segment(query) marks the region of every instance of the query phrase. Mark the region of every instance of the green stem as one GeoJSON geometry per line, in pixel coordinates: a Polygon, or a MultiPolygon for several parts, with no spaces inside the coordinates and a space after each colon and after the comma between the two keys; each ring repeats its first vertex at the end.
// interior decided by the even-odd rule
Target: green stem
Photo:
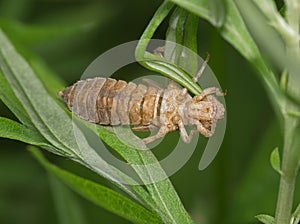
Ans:
{"type": "Polygon", "coordinates": [[[282,174],[281,176],[279,190],[277,204],[275,219],[275,224],[289,224],[291,219],[292,210],[295,184],[298,168],[299,156],[299,152],[300,146],[294,143],[297,142],[297,127],[299,123],[297,119],[293,117],[285,117],[285,130],[283,154],[282,167],[282,174]]]}
{"type": "MultiPolygon", "coordinates": [[[[285,0],[287,8],[286,17],[288,18],[286,18],[290,26],[296,34],[299,34],[299,20],[300,16],[299,12],[300,6],[300,1],[298,0],[285,0]]],[[[297,38],[293,38],[290,43],[292,45],[293,45],[291,49],[296,52],[300,51],[299,50],[299,39],[297,38]]]]}
{"type": "MultiPolygon", "coordinates": [[[[298,170],[300,156],[299,135],[299,118],[288,115],[293,111],[299,112],[299,107],[293,104],[286,99],[284,103],[283,111],[285,124],[284,127],[284,142],[282,166],[282,173],[280,181],[275,220],[275,224],[287,224],[291,223],[293,202],[296,178],[298,170]]],[[[295,33],[299,33],[299,15],[300,4],[299,0],[286,0],[287,11],[286,18],[289,25],[295,33]]],[[[300,92],[298,90],[297,73],[294,69],[288,68],[288,80],[286,92],[292,96],[299,97],[300,92]]],[[[299,50],[299,39],[297,38],[286,41],[287,54],[288,58],[298,58],[299,50]]]]}

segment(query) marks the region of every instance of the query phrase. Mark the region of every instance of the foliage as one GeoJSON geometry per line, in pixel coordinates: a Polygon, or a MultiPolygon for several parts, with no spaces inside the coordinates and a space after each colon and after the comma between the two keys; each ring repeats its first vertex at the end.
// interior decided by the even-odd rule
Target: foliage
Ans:
{"type": "MultiPolygon", "coordinates": [[[[36,133],[37,136],[26,135],[22,125],[13,125],[18,130],[13,132],[8,128],[9,133],[3,133],[3,136],[18,140],[29,138],[28,142],[32,144],[36,142],[35,138],[39,138],[43,139],[42,143],[37,144],[53,153],[67,157],[82,164],[113,182],[132,197],[137,200],[149,209],[157,212],[166,223],[177,222],[190,222],[188,217],[180,202],[178,197],[171,184],[167,178],[157,183],[149,184],[146,185],[148,192],[138,185],[126,185],[129,184],[134,184],[133,180],[117,169],[113,167],[103,160],[89,144],[80,127],[73,124],[71,118],[47,92],[35,73],[29,66],[25,60],[18,54],[2,32],[0,37],[2,45],[1,52],[1,67],[3,79],[6,79],[13,88],[11,91],[1,93],[7,101],[15,100],[15,94],[18,98],[17,105],[23,105],[22,110],[12,110],[17,117],[24,117],[28,116],[29,123],[23,123],[29,130],[30,134],[36,133]],[[76,140],[81,143],[78,146],[76,140]]],[[[154,170],[141,169],[133,164],[141,164],[158,163],[149,150],[146,154],[140,150],[130,149],[120,141],[116,146],[116,137],[111,133],[103,129],[101,135],[105,142],[110,145],[111,144],[120,150],[131,152],[134,156],[130,154],[122,154],[128,162],[132,163],[136,171],[144,182],[145,181],[155,174],[165,175],[161,167],[157,164],[154,170]]],[[[13,121],[7,120],[9,122],[1,123],[5,126],[9,123],[14,123],[13,121]]],[[[81,185],[82,189],[86,186],[81,185]]]]}
{"type": "MultiPolygon", "coordinates": [[[[79,163],[101,176],[107,179],[122,190],[125,196],[112,189],[100,185],[64,170],[48,162],[38,150],[32,148],[31,151],[41,164],[53,175],[74,190],[89,200],[118,215],[135,223],[194,223],[186,211],[173,186],[151,151],[147,150],[143,144],[135,139],[130,139],[137,145],[130,147],[121,142],[109,129],[100,127],[96,131],[89,129],[88,125],[72,118],[54,95],[64,84],[53,75],[37,57],[25,52],[21,45],[51,40],[84,32],[86,27],[90,28],[98,25],[86,21],[77,26],[71,26],[67,30],[51,26],[31,27],[12,21],[1,21],[0,40],[0,99],[14,115],[18,121],[0,116],[0,137],[18,140],[41,148],[79,163]],[[132,168],[146,186],[137,185],[133,179],[103,159],[86,139],[86,132],[100,138],[120,155],[132,168]],[[149,184],[149,180],[156,178],[161,177],[162,181],[149,184]],[[13,43],[8,39],[5,33],[14,34],[13,43]],[[154,164],[151,169],[145,167],[150,164],[154,164]],[[30,39],[31,35],[35,37],[34,42],[30,39]]],[[[175,80],[195,94],[199,94],[203,90],[190,79],[197,70],[196,59],[192,56],[187,59],[182,56],[186,53],[183,49],[166,44],[165,48],[166,60],[147,51],[147,45],[161,24],[170,15],[169,25],[165,37],[166,41],[173,41],[191,49],[197,51],[199,41],[196,37],[199,17],[207,21],[218,30],[221,36],[229,43],[256,69],[259,79],[264,86],[281,125],[281,129],[284,134],[281,160],[277,147],[273,152],[270,160],[274,169],[280,173],[281,179],[275,218],[265,215],[258,215],[257,218],[264,223],[299,223],[299,205],[293,214],[294,191],[300,158],[299,129],[299,82],[299,27],[300,3],[296,0],[285,1],[286,12],[284,18],[279,12],[274,2],[270,0],[262,2],[255,0],[248,1],[170,0],[162,3],[145,30],[136,49],[136,56],[142,65],[175,80]],[[188,72],[181,68],[186,67],[192,68],[188,72]]],[[[54,178],[53,187],[63,191],[54,178]]]]}

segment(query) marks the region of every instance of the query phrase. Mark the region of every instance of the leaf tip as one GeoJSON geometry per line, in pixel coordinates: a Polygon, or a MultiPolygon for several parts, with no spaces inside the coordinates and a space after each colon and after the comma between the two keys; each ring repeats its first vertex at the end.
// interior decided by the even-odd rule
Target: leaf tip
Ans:
{"type": "Polygon", "coordinates": [[[270,161],[272,168],[276,171],[281,175],[282,174],[281,167],[281,163],[280,158],[279,149],[277,146],[272,152],[270,157],[270,161]]]}
{"type": "Polygon", "coordinates": [[[274,217],[273,217],[269,215],[263,214],[261,214],[254,217],[259,220],[261,223],[268,224],[275,224],[275,220],[274,217]]]}

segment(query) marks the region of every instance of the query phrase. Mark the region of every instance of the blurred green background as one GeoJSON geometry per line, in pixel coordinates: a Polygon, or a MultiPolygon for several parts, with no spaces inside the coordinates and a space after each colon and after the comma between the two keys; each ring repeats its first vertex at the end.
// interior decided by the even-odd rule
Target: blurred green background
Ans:
{"type": "MultiPolygon", "coordinates": [[[[258,223],[253,216],[261,213],[274,214],[278,187],[279,177],[269,164],[269,155],[276,146],[281,147],[281,135],[278,122],[275,117],[268,98],[255,72],[239,54],[219,36],[218,31],[204,21],[200,19],[198,36],[199,54],[203,57],[207,51],[212,56],[208,63],[217,76],[223,89],[227,90],[226,102],[227,106],[227,128],[224,142],[217,157],[205,171],[199,171],[198,166],[202,151],[200,146],[186,165],[171,178],[187,210],[198,224],[213,223],[237,224],[258,223]]],[[[108,1],[76,0],[1,0],[0,5],[0,25],[21,52],[27,56],[38,55],[54,73],[68,85],[79,79],[86,67],[101,53],[119,44],[138,39],[161,1],[115,0],[108,1]]],[[[5,139],[0,139],[0,223],[15,224],[63,223],[54,200],[56,194],[52,189],[53,181],[38,163],[29,155],[25,144],[5,139]]],[[[78,206],[79,215],[84,223],[130,223],[116,216],[74,194],[75,198],[73,203],[78,206]]],[[[64,159],[48,154],[50,159],[61,166],[113,188],[108,182],[76,164],[64,159]]],[[[13,114],[0,102],[0,116],[13,118],[13,114]]],[[[167,20],[160,28],[154,37],[163,39],[167,25],[167,20]]],[[[139,68],[133,67],[133,71],[127,68],[126,72],[136,73],[139,68]]],[[[178,138],[178,133],[172,133],[169,138],[178,138]]],[[[300,194],[296,192],[296,201],[300,200],[300,194]]]]}

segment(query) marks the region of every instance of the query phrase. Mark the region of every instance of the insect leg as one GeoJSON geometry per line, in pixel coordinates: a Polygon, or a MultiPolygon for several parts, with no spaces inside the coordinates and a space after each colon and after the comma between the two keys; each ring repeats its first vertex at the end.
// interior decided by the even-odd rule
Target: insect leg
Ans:
{"type": "Polygon", "coordinates": [[[147,144],[165,136],[168,132],[167,128],[164,126],[162,126],[159,130],[157,134],[156,135],[145,138],[143,140],[144,143],[147,144]]]}
{"type": "Polygon", "coordinates": [[[194,134],[198,131],[196,130],[191,130],[189,135],[188,135],[186,130],[182,121],[180,123],[179,121],[178,127],[179,125],[180,135],[182,139],[185,143],[190,143],[194,134]]]}
{"type": "Polygon", "coordinates": [[[200,94],[196,96],[195,97],[196,100],[200,101],[208,95],[210,95],[214,93],[217,95],[215,96],[224,96],[225,94],[226,93],[222,93],[218,88],[214,87],[209,87],[211,88],[207,88],[202,91],[201,94],[200,94]]]}
{"type": "Polygon", "coordinates": [[[200,78],[204,71],[210,58],[210,56],[208,52],[207,51],[207,56],[201,67],[197,73],[194,77],[193,80],[194,82],[198,82],[199,77],[200,78]]]}
{"type": "Polygon", "coordinates": [[[157,127],[155,125],[151,125],[152,124],[148,125],[143,125],[137,126],[132,128],[132,130],[140,132],[149,132],[153,130],[157,130],[157,127]]]}
{"type": "Polygon", "coordinates": [[[158,46],[155,50],[154,48],[154,54],[160,57],[164,58],[164,54],[163,56],[165,49],[165,47],[163,46],[159,47],[158,46]]]}
{"type": "Polygon", "coordinates": [[[213,131],[215,130],[209,130],[209,129],[204,127],[202,123],[199,121],[194,122],[196,123],[197,131],[199,132],[206,137],[210,137],[213,135],[213,131]]]}
{"type": "Polygon", "coordinates": [[[212,122],[214,123],[211,124],[210,132],[213,134],[215,131],[217,121],[216,120],[212,122]]]}

